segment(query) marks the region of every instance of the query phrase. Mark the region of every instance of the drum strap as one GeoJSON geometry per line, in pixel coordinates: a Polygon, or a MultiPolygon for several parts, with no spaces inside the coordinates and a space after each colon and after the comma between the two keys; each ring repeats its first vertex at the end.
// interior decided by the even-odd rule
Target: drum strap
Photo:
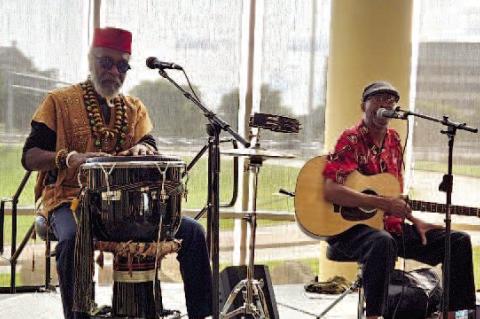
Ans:
{"type": "Polygon", "coordinates": [[[91,213],[90,208],[89,191],[86,191],[83,196],[80,197],[81,201],[81,205],[79,206],[80,212],[77,228],[74,259],[74,301],[73,310],[81,312],[88,313],[94,308],[94,301],[92,297],[93,291],[93,275],[94,271],[93,256],[93,243],[91,225],[91,213]]]}

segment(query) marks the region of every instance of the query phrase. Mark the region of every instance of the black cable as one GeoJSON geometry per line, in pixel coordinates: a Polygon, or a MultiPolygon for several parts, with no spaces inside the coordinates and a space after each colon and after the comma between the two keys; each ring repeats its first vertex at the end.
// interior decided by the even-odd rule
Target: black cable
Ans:
{"type": "MultiPolygon", "coordinates": [[[[405,170],[405,162],[404,157],[409,135],[409,121],[408,119],[406,120],[407,124],[407,130],[405,139],[404,144],[401,150],[402,160],[402,165],[404,172],[405,170]]],[[[402,283],[402,288],[400,298],[396,306],[393,314],[392,319],[395,319],[396,313],[404,295],[405,285],[405,280],[403,280],[402,283]]],[[[405,242],[404,232],[402,230],[401,238],[402,236],[402,245],[403,253],[404,257],[406,255],[406,251],[405,242]]],[[[406,267],[405,258],[403,258],[403,269],[405,270],[406,267]]]]}
{"type": "Polygon", "coordinates": [[[195,91],[192,86],[188,76],[182,67],[182,71],[187,81],[189,87],[191,91],[199,103],[200,102],[202,105],[203,103],[197,95],[195,91]]]}
{"type": "Polygon", "coordinates": [[[407,143],[409,136],[409,129],[410,123],[408,119],[406,120],[407,126],[407,130],[404,144],[402,150],[402,165],[405,172],[405,159],[404,161],[405,152],[407,144],[407,143]]]}

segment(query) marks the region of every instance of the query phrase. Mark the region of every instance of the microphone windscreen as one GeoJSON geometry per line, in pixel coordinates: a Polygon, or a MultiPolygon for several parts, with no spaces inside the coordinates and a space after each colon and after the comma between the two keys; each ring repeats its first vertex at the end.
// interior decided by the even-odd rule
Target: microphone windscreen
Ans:
{"type": "Polygon", "coordinates": [[[157,58],[155,57],[148,57],[146,60],[146,66],[152,69],[155,69],[156,67],[157,58]]]}

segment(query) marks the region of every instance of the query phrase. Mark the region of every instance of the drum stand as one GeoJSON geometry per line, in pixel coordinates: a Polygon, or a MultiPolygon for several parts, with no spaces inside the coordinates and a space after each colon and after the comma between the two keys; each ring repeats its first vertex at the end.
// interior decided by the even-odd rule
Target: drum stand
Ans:
{"type": "Polygon", "coordinates": [[[262,280],[257,280],[253,278],[254,268],[254,263],[256,231],[256,209],[257,187],[259,171],[263,161],[262,156],[252,156],[248,165],[250,170],[253,174],[253,194],[252,198],[253,206],[252,212],[244,215],[243,219],[247,221],[250,225],[251,230],[249,248],[249,262],[247,266],[247,278],[240,281],[233,289],[229,295],[220,314],[220,318],[225,319],[232,318],[238,315],[248,316],[253,318],[268,319],[270,318],[266,301],[262,288],[264,284],[262,280]],[[237,296],[242,291],[244,301],[244,305],[230,312],[227,312],[237,296]]]}

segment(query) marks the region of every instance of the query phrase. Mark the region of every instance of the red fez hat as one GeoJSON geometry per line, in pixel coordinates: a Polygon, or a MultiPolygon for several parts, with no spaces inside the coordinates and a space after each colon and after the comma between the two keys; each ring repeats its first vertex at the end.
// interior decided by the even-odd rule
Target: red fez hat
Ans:
{"type": "Polygon", "coordinates": [[[95,28],[94,36],[93,40],[92,47],[103,47],[112,49],[131,54],[131,48],[132,36],[131,32],[122,29],[116,28],[106,27],[108,28],[95,28]]]}

